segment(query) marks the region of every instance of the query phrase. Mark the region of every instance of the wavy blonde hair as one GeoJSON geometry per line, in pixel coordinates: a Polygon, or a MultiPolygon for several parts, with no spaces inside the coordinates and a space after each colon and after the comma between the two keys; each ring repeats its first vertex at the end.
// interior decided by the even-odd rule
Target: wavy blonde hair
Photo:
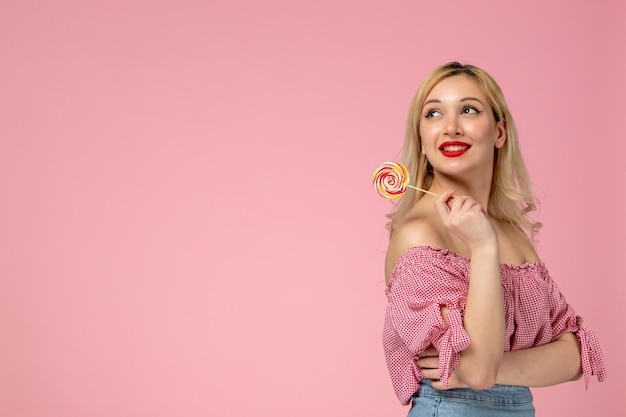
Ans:
{"type": "MultiPolygon", "coordinates": [[[[402,162],[407,168],[413,186],[429,189],[433,180],[432,168],[425,156],[421,152],[420,122],[425,100],[435,85],[446,78],[457,75],[466,75],[476,82],[485,96],[493,112],[496,122],[504,121],[506,129],[506,139],[503,146],[494,150],[494,169],[487,210],[493,218],[523,228],[533,239],[542,225],[529,217],[529,213],[536,210],[538,202],[531,189],[529,176],[519,148],[517,131],[511,114],[502,92],[495,80],[485,71],[473,65],[463,65],[457,62],[449,62],[433,70],[423,81],[414,95],[409,111],[405,139],[402,154],[402,162]]],[[[389,231],[393,233],[394,228],[424,195],[409,187],[406,192],[389,216],[390,220],[388,224],[389,231]]]]}

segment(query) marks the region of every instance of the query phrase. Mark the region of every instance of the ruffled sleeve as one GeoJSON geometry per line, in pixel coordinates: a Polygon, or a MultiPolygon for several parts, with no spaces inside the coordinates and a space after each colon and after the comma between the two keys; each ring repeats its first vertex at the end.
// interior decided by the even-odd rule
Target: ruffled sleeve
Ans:
{"type": "Polygon", "coordinates": [[[388,366],[397,396],[404,405],[408,404],[412,395],[417,389],[422,376],[421,370],[416,363],[419,354],[432,345],[439,351],[440,368],[440,380],[447,385],[451,374],[460,361],[460,352],[469,346],[470,340],[463,326],[463,311],[467,289],[466,266],[446,260],[445,253],[431,254],[432,250],[424,252],[418,248],[413,248],[399,259],[386,292],[388,300],[383,337],[384,347],[388,366]],[[448,325],[443,321],[440,307],[444,305],[448,307],[448,325]]]}
{"type": "Polygon", "coordinates": [[[566,302],[565,298],[560,291],[556,283],[552,279],[548,278],[548,285],[549,291],[551,316],[554,340],[565,333],[572,332],[576,334],[581,346],[581,361],[586,390],[593,375],[597,376],[598,381],[603,382],[607,377],[599,341],[592,330],[582,325],[583,321],[582,317],[576,314],[572,307],[566,302]]]}

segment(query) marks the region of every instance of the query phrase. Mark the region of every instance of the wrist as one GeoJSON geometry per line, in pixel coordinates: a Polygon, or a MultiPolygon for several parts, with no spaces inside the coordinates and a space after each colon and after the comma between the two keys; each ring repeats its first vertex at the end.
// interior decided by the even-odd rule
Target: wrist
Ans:
{"type": "Polygon", "coordinates": [[[494,258],[499,260],[499,245],[497,237],[469,246],[470,253],[472,258],[476,257],[485,258],[494,258]]]}

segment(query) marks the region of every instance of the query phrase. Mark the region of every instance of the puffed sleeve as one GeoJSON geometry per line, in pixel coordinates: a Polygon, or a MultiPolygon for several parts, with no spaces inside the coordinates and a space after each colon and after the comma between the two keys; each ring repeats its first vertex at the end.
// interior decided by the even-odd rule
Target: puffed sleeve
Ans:
{"type": "Polygon", "coordinates": [[[587,389],[592,376],[595,375],[601,383],[606,379],[606,373],[599,341],[592,330],[582,325],[583,321],[582,317],[576,314],[574,310],[567,302],[554,280],[548,278],[548,284],[550,300],[550,305],[553,333],[555,339],[565,333],[572,332],[576,334],[581,346],[581,362],[585,384],[585,388],[587,389]]]}
{"type": "Polygon", "coordinates": [[[403,404],[407,404],[411,396],[417,389],[422,378],[421,370],[417,364],[418,355],[432,345],[438,350],[440,363],[440,380],[447,385],[451,374],[460,361],[460,352],[469,346],[470,340],[463,326],[463,311],[467,289],[467,280],[464,276],[463,267],[449,263],[440,257],[432,258],[414,251],[403,255],[397,264],[386,292],[388,300],[388,305],[385,317],[385,327],[383,339],[387,362],[397,396],[403,404]],[[447,325],[442,318],[441,310],[443,304],[449,308],[447,325]]]}

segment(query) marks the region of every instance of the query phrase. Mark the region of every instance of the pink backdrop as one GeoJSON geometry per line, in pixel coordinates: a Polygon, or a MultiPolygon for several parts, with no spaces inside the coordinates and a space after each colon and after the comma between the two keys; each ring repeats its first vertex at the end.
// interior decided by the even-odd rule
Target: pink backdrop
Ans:
{"type": "Polygon", "coordinates": [[[620,322],[626,300],[624,278],[624,126],[626,9],[622,1],[449,2],[387,1],[166,1],[130,0],[59,1],[25,0],[0,2],[0,412],[1,416],[382,416],[404,416],[407,410],[396,402],[385,367],[380,336],[385,305],[382,268],[386,239],[384,215],[391,206],[371,190],[370,174],[380,162],[394,158],[400,149],[409,99],[423,76],[436,65],[453,59],[482,66],[500,81],[517,120],[525,154],[543,204],[539,217],[545,224],[538,249],[569,300],[602,341],[610,380],[585,392],[582,381],[534,391],[539,416],[624,415],[624,337],[620,322]]]}

